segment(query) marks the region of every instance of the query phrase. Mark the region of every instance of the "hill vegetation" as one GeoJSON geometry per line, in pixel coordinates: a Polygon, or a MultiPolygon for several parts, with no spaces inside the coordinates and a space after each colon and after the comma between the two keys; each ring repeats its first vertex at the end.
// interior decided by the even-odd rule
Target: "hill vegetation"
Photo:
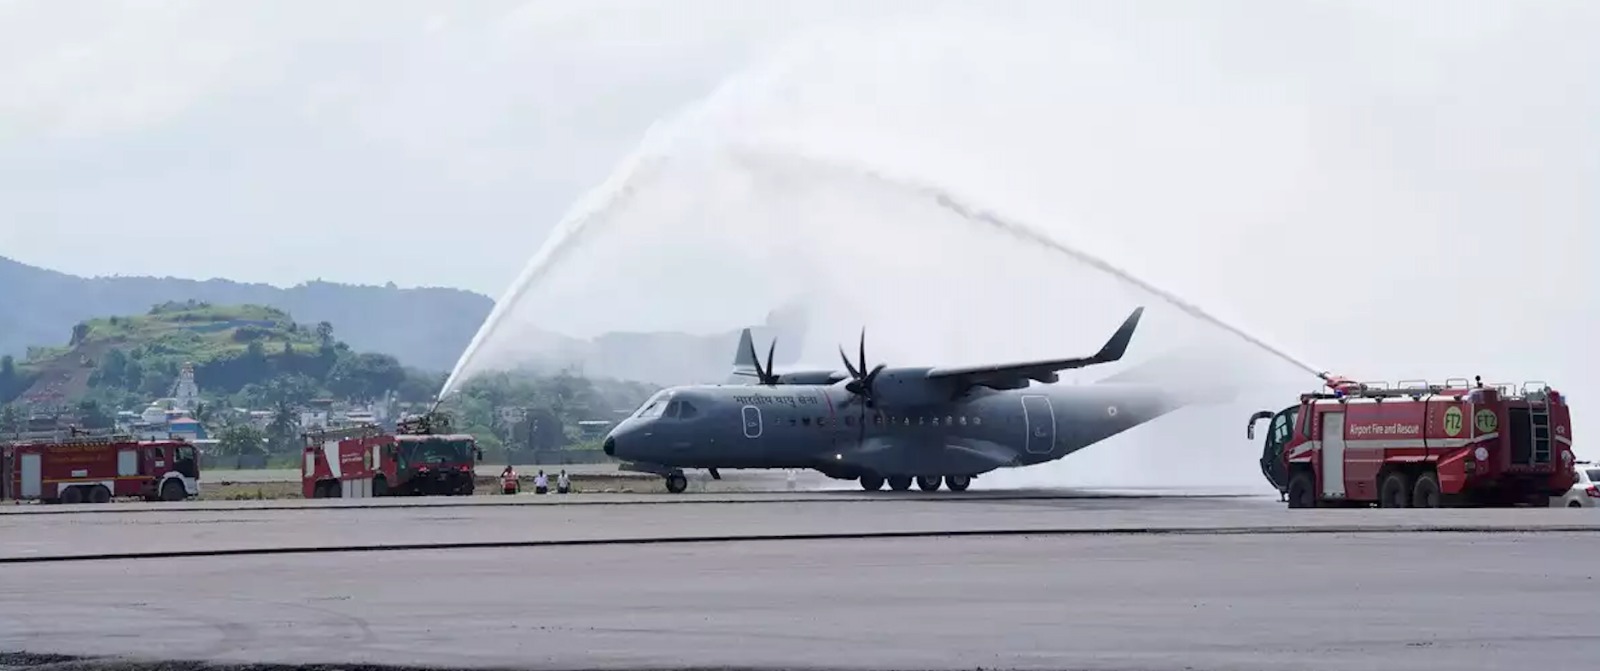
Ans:
{"type": "Polygon", "coordinates": [[[299,406],[321,395],[358,402],[380,399],[393,392],[399,401],[426,402],[442,382],[439,375],[403,367],[393,355],[357,352],[335,337],[332,323],[300,324],[286,312],[266,306],[218,306],[190,301],[159,304],[143,315],[97,318],[76,324],[66,347],[32,347],[27,360],[0,359],[0,402],[21,398],[36,403],[73,403],[86,399],[117,408],[141,407],[152,399],[171,395],[182,367],[192,364],[197,385],[216,401],[239,407],[264,407],[285,403],[299,406]]]}
{"type": "MultiPolygon", "coordinates": [[[[191,365],[202,402],[195,414],[221,442],[215,454],[227,457],[263,454],[289,464],[299,449],[300,411],[317,398],[362,405],[385,404],[391,417],[404,407],[428,407],[444,380],[444,374],[408,368],[391,355],[358,352],[337,338],[332,323],[299,324],[288,312],[260,305],[222,306],[187,300],[161,304],[140,315],[96,318],[75,324],[65,347],[33,347],[28,359],[0,358],[0,405],[13,401],[72,409],[79,424],[93,428],[112,425],[115,410],[140,410],[153,400],[171,396],[184,366],[191,365]],[[267,411],[269,418],[263,427],[241,410],[267,411]]],[[[644,383],[585,378],[564,370],[550,374],[508,373],[472,379],[444,408],[457,416],[459,428],[478,437],[490,459],[504,458],[505,451],[595,447],[595,436],[580,425],[587,420],[612,421],[641,404],[658,387],[644,383]]],[[[0,412],[0,432],[13,427],[21,415],[15,405],[0,412]]]]}
{"type": "Polygon", "coordinates": [[[425,370],[448,370],[494,306],[491,297],[457,289],[346,285],[316,281],[288,288],[218,279],[204,281],[150,277],[80,277],[27,265],[0,256],[0,332],[0,355],[25,356],[29,347],[59,341],[75,324],[106,315],[139,314],[157,303],[197,301],[218,305],[265,305],[287,312],[308,323],[328,322],[341,324],[341,338],[360,351],[386,354],[425,370]]]}
{"type": "MultiPolygon", "coordinates": [[[[286,289],[217,279],[205,281],[144,277],[80,277],[29,266],[0,256],[0,355],[43,360],[67,350],[61,347],[30,355],[30,348],[61,341],[75,325],[107,315],[141,314],[153,305],[169,302],[269,306],[310,324],[326,322],[339,325],[339,338],[357,351],[391,355],[408,366],[430,371],[449,371],[494,306],[490,297],[460,290],[436,288],[402,289],[392,286],[360,286],[312,282],[286,289]]],[[[612,332],[590,339],[577,339],[547,331],[518,332],[519,347],[546,355],[525,361],[547,375],[577,366],[590,375],[641,380],[660,385],[724,380],[739,336],[737,329],[714,334],[612,332]]],[[[800,342],[807,327],[806,306],[796,302],[773,311],[763,325],[753,325],[758,343],[777,337],[784,343],[800,342]]],[[[775,364],[793,364],[797,349],[780,346],[775,364]]]]}

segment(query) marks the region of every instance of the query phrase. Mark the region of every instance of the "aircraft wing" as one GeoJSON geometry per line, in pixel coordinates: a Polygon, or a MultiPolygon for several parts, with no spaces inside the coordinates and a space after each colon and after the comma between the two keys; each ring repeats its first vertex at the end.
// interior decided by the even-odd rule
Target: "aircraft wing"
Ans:
{"type": "Polygon", "coordinates": [[[1056,372],[1118,361],[1124,354],[1145,308],[1139,306],[1125,321],[1100,350],[1092,356],[1084,357],[959,367],[943,367],[931,369],[926,375],[928,379],[952,381],[963,387],[978,386],[991,386],[999,388],[1015,388],[1025,385],[1028,379],[1050,384],[1059,380],[1056,372]]]}

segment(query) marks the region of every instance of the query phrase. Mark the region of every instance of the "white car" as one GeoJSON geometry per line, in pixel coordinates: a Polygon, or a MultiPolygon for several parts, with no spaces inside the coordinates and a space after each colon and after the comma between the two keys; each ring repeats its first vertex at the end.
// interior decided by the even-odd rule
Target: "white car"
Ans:
{"type": "Polygon", "coordinates": [[[1552,505],[1566,507],[1594,507],[1600,503],[1600,468],[1588,462],[1578,462],[1575,467],[1578,478],[1576,483],[1572,487],[1564,496],[1557,498],[1552,497],[1552,505]]]}

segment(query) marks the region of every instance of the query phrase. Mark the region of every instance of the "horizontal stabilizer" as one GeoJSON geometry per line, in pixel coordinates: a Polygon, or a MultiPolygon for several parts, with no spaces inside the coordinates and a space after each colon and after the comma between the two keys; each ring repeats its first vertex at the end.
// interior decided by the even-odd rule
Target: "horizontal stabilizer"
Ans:
{"type": "Polygon", "coordinates": [[[1138,307],[1124,322],[1098,352],[1091,356],[1085,357],[963,367],[944,367],[931,369],[926,375],[930,379],[959,381],[964,386],[979,385],[1013,387],[1028,380],[1050,383],[1059,379],[1056,374],[1060,371],[1108,363],[1120,360],[1126,351],[1143,312],[1144,307],[1138,307]]]}

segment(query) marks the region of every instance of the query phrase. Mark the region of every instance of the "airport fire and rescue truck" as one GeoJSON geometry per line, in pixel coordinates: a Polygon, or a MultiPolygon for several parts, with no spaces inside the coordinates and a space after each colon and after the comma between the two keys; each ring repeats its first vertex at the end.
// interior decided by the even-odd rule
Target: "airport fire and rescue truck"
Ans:
{"type": "Polygon", "coordinates": [[[1325,377],[1329,391],[1302,394],[1299,403],[1277,412],[1261,411],[1252,416],[1247,434],[1253,440],[1256,422],[1270,418],[1261,463],[1264,476],[1284,495],[1290,508],[1351,506],[1426,507],[1548,505],[1549,497],[1565,494],[1575,481],[1570,414],[1564,396],[1541,383],[1484,386],[1479,378],[1472,382],[1458,378],[1436,386],[1423,381],[1401,383],[1392,388],[1384,383],[1356,383],[1339,377],[1325,377]]]}
{"type": "Polygon", "coordinates": [[[302,493],[305,498],[359,498],[406,495],[472,495],[475,488],[475,465],[483,456],[472,435],[450,433],[449,418],[437,412],[401,421],[396,432],[389,432],[376,423],[307,433],[302,464],[302,493]]]}
{"type": "Polygon", "coordinates": [[[142,440],[126,435],[84,435],[71,430],[65,435],[20,436],[0,444],[0,500],[37,501],[48,503],[106,503],[115,498],[136,497],[151,501],[178,501],[199,495],[200,462],[197,447],[183,440],[142,440]]]}

